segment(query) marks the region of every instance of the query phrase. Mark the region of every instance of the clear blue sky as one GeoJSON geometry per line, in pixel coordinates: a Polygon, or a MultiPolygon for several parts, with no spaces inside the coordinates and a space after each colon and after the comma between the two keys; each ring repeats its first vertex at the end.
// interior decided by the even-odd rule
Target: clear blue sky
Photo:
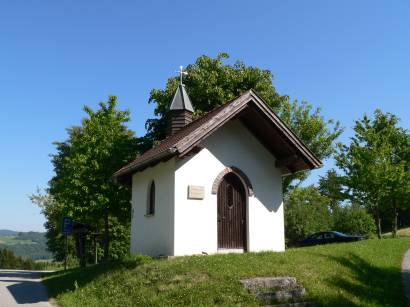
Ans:
{"type": "MultiPolygon", "coordinates": [[[[44,218],[27,197],[39,187],[45,187],[53,174],[49,156],[55,150],[51,142],[67,138],[65,128],[79,123],[83,115],[82,108],[84,104],[94,106],[111,94],[119,96],[120,108],[129,108],[132,113],[131,127],[140,135],[144,134],[144,121],[152,115],[153,106],[147,104],[150,89],[164,86],[166,80],[179,66],[191,63],[201,54],[214,56],[221,51],[230,53],[232,60],[241,59],[246,63],[271,70],[275,76],[274,85],[279,93],[289,95],[295,99],[303,99],[322,109],[325,116],[340,120],[347,129],[341,140],[347,140],[354,119],[377,108],[395,113],[402,118],[402,126],[410,129],[410,1],[209,1],[44,1],[2,0],[0,7],[0,227],[18,230],[43,230],[44,218]]],[[[309,181],[314,183],[321,171],[316,171],[309,181]]]]}

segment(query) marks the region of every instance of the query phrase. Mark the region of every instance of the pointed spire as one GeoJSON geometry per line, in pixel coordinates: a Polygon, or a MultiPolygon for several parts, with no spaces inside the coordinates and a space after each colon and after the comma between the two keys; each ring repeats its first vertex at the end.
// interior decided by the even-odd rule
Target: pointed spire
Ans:
{"type": "Polygon", "coordinates": [[[192,112],[194,112],[190,99],[185,89],[185,87],[183,83],[179,84],[177,89],[175,93],[171,104],[169,110],[186,110],[192,112]]]}
{"type": "Polygon", "coordinates": [[[192,105],[192,104],[188,95],[186,92],[185,87],[183,83],[183,76],[188,74],[187,72],[183,70],[183,66],[180,66],[179,72],[180,76],[180,84],[179,84],[174,96],[171,104],[169,110],[186,110],[192,112],[194,112],[192,105]]]}

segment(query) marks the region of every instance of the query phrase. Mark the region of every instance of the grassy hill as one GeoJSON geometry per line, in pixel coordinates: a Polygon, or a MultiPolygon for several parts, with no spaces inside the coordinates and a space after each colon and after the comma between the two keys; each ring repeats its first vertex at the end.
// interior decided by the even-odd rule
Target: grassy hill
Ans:
{"type": "Polygon", "coordinates": [[[169,260],[152,260],[146,257],[137,257],[132,260],[90,267],[84,270],[73,269],[66,272],[60,271],[45,275],[44,281],[50,293],[62,307],[81,306],[259,306],[258,302],[239,283],[240,279],[251,277],[278,276],[293,276],[306,288],[309,299],[316,302],[321,306],[406,306],[400,275],[400,265],[404,252],[410,248],[410,237],[397,239],[369,240],[360,242],[292,249],[282,253],[255,253],[203,256],[179,257],[169,260]]]}
{"type": "Polygon", "coordinates": [[[47,251],[46,240],[44,233],[36,232],[19,232],[8,230],[0,230],[0,248],[4,248],[10,250],[17,256],[34,260],[43,260],[52,258],[52,254],[47,251]]]}

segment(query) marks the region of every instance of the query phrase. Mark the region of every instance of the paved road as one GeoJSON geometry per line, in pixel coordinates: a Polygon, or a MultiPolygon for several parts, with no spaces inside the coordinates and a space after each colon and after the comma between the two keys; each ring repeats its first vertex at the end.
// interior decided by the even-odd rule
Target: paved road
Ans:
{"type": "Polygon", "coordinates": [[[402,281],[403,281],[405,293],[407,300],[408,306],[410,306],[410,248],[405,254],[402,261],[401,268],[402,281]]]}
{"type": "Polygon", "coordinates": [[[40,275],[37,271],[10,270],[0,270],[0,306],[3,307],[26,306],[35,307],[52,307],[48,302],[48,297],[44,286],[41,282],[40,275]]]}

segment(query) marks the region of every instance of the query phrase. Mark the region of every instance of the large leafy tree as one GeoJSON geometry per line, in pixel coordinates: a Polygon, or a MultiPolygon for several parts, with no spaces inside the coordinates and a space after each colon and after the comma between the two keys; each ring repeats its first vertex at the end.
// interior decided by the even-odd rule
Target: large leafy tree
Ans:
{"type": "MultiPolygon", "coordinates": [[[[86,117],[82,121],[81,126],[72,127],[67,130],[69,136],[67,140],[62,142],[56,142],[57,152],[52,157],[55,174],[49,183],[49,191],[55,211],[52,220],[56,220],[55,214],[72,216],[75,222],[87,224],[97,230],[104,232],[104,255],[107,260],[109,256],[115,258],[119,257],[128,252],[129,236],[130,206],[130,189],[112,181],[112,174],[135,157],[138,145],[133,132],[127,128],[126,124],[130,118],[129,111],[120,111],[116,109],[117,103],[116,97],[110,96],[107,102],[101,102],[97,111],[85,106],[86,117]],[[109,249],[111,239],[113,248],[109,249]]],[[[48,213],[48,207],[42,210],[48,213]]]]}
{"type": "Polygon", "coordinates": [[[397,215],[398,209],[408,206],[410,194],[410,137],[406,130],[398,126],[399,120],[395,115],[375,110],[373,120],[366,115],[361,119],[355,122],[354,134],[349,145],[341,145],[336,158],[336,165],[342,170],[343,174],[339,176],[338,182],[342,182],[344,193],[349,198],[365,206],[374,214],[378,228],[378,236],[381,237],[381,212],[386,212],[388,209],[393,212],[393,232],[395,236],[397,229],[397,215]]]}
{"type": "MultiPolygon", "coordinates": [[[[184,79],[184,83],[195,109],[194,117],[198,118],[205,113],[250,89],[254,89],[320,159],[326,159],[334,152],[333,143],[342,131],[338,122],[324,119],[320,113],[320,109],[316,109],[307,102],[290,101],[289,97],[278,94],[272,83],[273,77],[271,71],[245,65],[242,61],[238,61],[231,65],[224,62],[229,56],[222,52],[215,58],[204,56],[199,57],[194,63],[187,66],[188,75],[184,79]]],[[[149,103],[156,103],[155,112],[156,118],[148,119],[146,124],[147,132],[141,143],[142,149],[150,148],[152,144],[165,138],[166,123],[165,116],[168,108],[179,82],[178,77],[170,77],[164,89],[153,89],[150,94],[149,103]]],[[[308,172],[302,172],[285,178],[284,185],[285,190],[289,187],[292,181],[297,183],[308,177],[308,172]]]]}

